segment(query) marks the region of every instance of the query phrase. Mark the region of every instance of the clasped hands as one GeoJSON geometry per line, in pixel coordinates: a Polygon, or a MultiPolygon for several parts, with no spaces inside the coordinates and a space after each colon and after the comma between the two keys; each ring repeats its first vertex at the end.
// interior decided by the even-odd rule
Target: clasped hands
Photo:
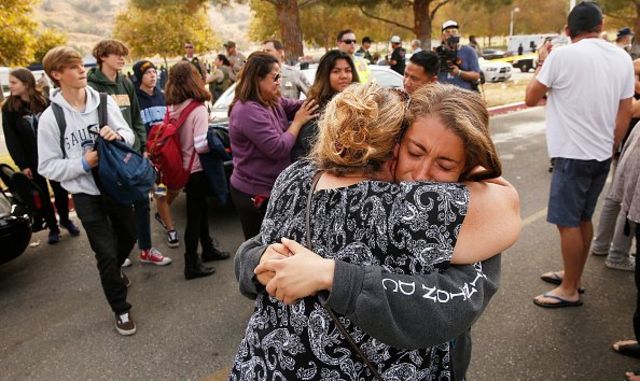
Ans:
{"type": "MultiPolygon", "coordinates": [[[[109,127],[110,126],[105,125],[100,129],[99,134],[104,140],[109,141],[119,140],[123,138],[114,130],[109,127]]],[[[98,153],[95,149],[88,151],[83,155],[86,161],[90,168],[93,168],[97,166],[99,161],[98,153]]]]}
{"type": "Polygon", "coordinates": [[[257,280],[266,287],[267,293],[286,304],[291,304],[302,298],[313,295],[322,290],[330,290],[333,284],[333,277],[336,263],[332,260],[323,258],[293,240],[282,238],[281,243],[270,244],[260,259],[260,263],[254,270],[257,280]]]}

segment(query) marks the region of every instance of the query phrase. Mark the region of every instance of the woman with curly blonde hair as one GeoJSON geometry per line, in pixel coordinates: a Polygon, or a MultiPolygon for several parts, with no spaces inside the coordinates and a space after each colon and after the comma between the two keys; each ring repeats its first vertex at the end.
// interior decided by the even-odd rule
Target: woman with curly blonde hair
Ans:
{"type": "MultiPolygon", "coordinates": [[[[278,242],[285,237],[305,244],[317,253],[304,252],[288,258],[268,261],[256,268],[257,281],[267,287],[255,286],[256,306],[241,344],[230,376],[231,380],[273,379],[342,379],[359,380],[382,379],[453,379],[450,341],[403,344],[402,338],[385,335],[383,326],[362,329],[356,321],[352,303],[362,288],[339,289],[351,277],[362,279],[361,266],[381,268],[384,273],[400,276],[403,280],[382,280],[377,284],[408,296],[423,293],[412,281],[412,276],[447,270],[450,263],[469,264],[489,258],[512,245],[517,238],[519,227],[499,231],[501,227],[518,219],[517,196],[510,186],[477,183],[459,184],[408,182],[395,184],[396,156],[403,154],[397,143],[406,127],[406,113],[413,108],[400,93],[371,84],[364,85],[354,84],[333,98],[319,121],[320,135],[309,160],[302,160],[288,167],[277,179],[259,237],[263,245],[278,242]],[[483,235],[492,234],[491,246],[469,250],[471,240],[482,239],[483,235]],[[299,261],[294,272],[278,266],[291,260],[299,261]],[[297,283],[298,293],[294,298],[282,281],[290,284],[297,283]],[[276,272],[270,283],[260,276],[266,272],[276,272]],[[502,214],[502,221],[486,218],[492,213],[502,214]],[[485,205],[500,198],[508,200],[485,205]],[[457,249],[462,240],[465,251],[457,249]],[[334,300],[346,301],[341,305],[334,304],[334,300]]],[[[465,160],[454,155],[450,159],[456,161],[455,171],[461,172],[466,167],[465,160]]],[[[363,312],[387,322],[386,310],[363,312]]],[[[412,126],[429,121],[429,115],[417,115],[412,126]]],[[[421,312],[414,310],[412,320],[428,321],[421,312]]],[[[499,162],[488,172],[500,174],[499,162]]],[[[463,153],[462,142],[454,141],[463,153]]]]}

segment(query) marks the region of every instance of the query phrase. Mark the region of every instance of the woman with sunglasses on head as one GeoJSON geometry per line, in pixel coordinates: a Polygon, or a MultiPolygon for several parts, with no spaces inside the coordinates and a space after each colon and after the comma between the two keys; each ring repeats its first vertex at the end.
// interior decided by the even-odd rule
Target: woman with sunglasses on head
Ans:
{"type": "MultiPolygon", "coordinates": [[[[309,90],[307,100],[314,100],[318,107],[318,114],[322,112],[327,103],[337,94],[341,92],[351,84],[359,82],[359,77],[351,57],[346,53],[339,50],[331,50],[322,56],[318,65],[313,84],[309,90]]],[[[303,126],[298,136],[291,153],[291,160],[295,161],[307,155],[310,151],[313,143],[317,137],[318,133],[317,119],[312,119],[303,126]]]]}
{"type": "MultiPolygon", "coordinates": [[[[40,115],[49,105],[48,99],[37,89],[35,79],[32,73],[26,68],[16,68],[9,73],[9,86],[11,94],[2,106],[2,123],[5,140],[10,155],[15,164],[19,167],[23,174],[37,185],[42,192],[42,206],[44,214],[44,219],[49,229],[48,244],[54,244],[60,241],[60,232],[53,205],[50,201],[49,186],[46,179],[37,172],[38,165],[37,146],[37,128],[40,115]]],[[[68,192],[57,182],[49,180],[49,184],[54,192],[56,209],[60,218],[60,225],[69,231],[72,236],[78,236],[81,230],[69,219],[68,192]]]]}
{"type": "Polygon", "coordinates": [[[334,378],[359,380],[380,379],[457,379],[453,370],[465,373],[464,355],[449,340],[463,335],[495,291],[495,285],[483,286],[481,270],[469,279],[467,293],[461,288],[444,289],[421,284],[428,273],[449,272],[450,264],[470,264],[491,258],[516,242],[520,227],[517,192],[506,181],[474,182],[501,176],[501,166],[495,148],[488,135],[488,114],[483,101],[473,93],[448,86],[437,86],[417,104],[409,104],[408,119],[415,134],[406,145],[396,145],[403,131],[407,102],[396,92],[373,85],[352,85],[330,102],[319,122],[320,134],[309,161],[302,160],[287,168],[277,180],[259,239],[264,245],[276,242],[285,237],[301,242],[309,242],[319,256],[306,250],[287,258],[267,260],[255,269],[258,280],[246,275],[250,262],[240,250],[236,257],[236,273],[245,292],[253,286],[257,297],[255,313],[251,317],[232,370],[231,380],[250,379],[258,374],[285,379],[307,379],[334,378]],[[423,334],[431,324],[442,327],[447,333],[435,332],[431,338],[423,334]],[[460,184],[414,182],[418,178],[448,182],[466,180],[471,182],[460,184]],[[463,312],[452,308],[459,300],[469,304],[463,312]],[[338,313],[342,328],[324,305],[338,313]],[[406,182],[392,183],[399,173],[406,182]],[[264,273],[273,273],[271,281],[260,277],[264,273]],[[330,290],[329,295],[312,296],[323,290],[330,290]],[[429,132],[430,143],[419,138],[429,132]],[[405,162],[396,165],[395,155],[405,162]]]}
{"type": "Polygon", "coordinates": [[[316,116],[317,106],[313,100],[306,102],[288,99],[280,96],[279,88],[280,80],[280,67],[277,59],[268,53],[256,52],[250,55],[241,72],[235,91],[235,96],[229,111],[229,131],[231,147],[233,154],[233,172],[230,179],[230,194],[240,218],[244,235],[247,239],[258,234],[274,182],[279,174],[291,163],[290,154],[302,126],[316,116]]]}

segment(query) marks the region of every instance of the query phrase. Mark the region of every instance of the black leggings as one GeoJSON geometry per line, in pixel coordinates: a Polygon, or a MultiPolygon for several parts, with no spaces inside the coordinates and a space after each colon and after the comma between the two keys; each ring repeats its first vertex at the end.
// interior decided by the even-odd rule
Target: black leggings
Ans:
{"type": "Polygon", "coordinates": [[[194,261],[197,256],[198,242],[200,242],[203,251],[207,251],[213,249],[213,244],[209,229],[207,194],[207,179],[204,171],[200,171],[191,174],[185,188],[186,195],[187,217],[186,226],[184,235],[185,247],[185,256],[194,261]]]}
{"type": "Polygon", "coordinates": [[[230,194],[233,202],[239,215],[245,239],[251,238],[257,235],[260,231],[261,225],[265,215],[267,206],[269,199],[265,200],[260,208],[256,208],[252,200],[253,196],[239,191],[231,185],[230,188],[230,194]]]}
{"type": "MultiPolygon", "coordinates": [[[[50,200],[50,195],[47,180],[42,176],[36,173],[33,173],[33,181],[41,189],[43,198],[42,202],[43,208],[43,217],[47,223],[49,230],[55,232],[59,231],[58,224],[53,206],[50,200]]],[[[66,223],[69,219],[69,205],[68,192],[56,181],[49,180],[55,199],[55,208],[60,218],[60,223],[66,223]]]]}

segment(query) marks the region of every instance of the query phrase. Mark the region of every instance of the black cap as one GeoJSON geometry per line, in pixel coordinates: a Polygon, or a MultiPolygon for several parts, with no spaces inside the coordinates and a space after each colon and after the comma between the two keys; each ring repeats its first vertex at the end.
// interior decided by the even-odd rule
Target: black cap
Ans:
{"type": "Polygon", "coordinates": [[[582,32],[587,32],[592,30],[593,28],[602,23],[603,19],[602,10],[595,2],[587,1],[583,1],[573,8],[568,16],[568,27],[573,38],[582,32]]]}
{"type": "Polygon", "coordinates": [[[138,83],[141,82],[143,76],[147,70],[152,69],[150,68],[156,69],[155,65],[150,61],[146,60],[142,60],[137,62],[133,65],[133,71],[135,76],[138,83]]]}
{"type": "Polygon", "coordinates": [[[618,30],[616,38],[619,39],[626,36],[630,36],[634,35],[632,31],[631,31],[629,27],[625,27],[618,30]]]}
{"type": "Polygon", "coordinates": [[[367,43],[371,43],[375,42],[368,36],[365,36],[362,40],[362,44],[367,43]]]}

